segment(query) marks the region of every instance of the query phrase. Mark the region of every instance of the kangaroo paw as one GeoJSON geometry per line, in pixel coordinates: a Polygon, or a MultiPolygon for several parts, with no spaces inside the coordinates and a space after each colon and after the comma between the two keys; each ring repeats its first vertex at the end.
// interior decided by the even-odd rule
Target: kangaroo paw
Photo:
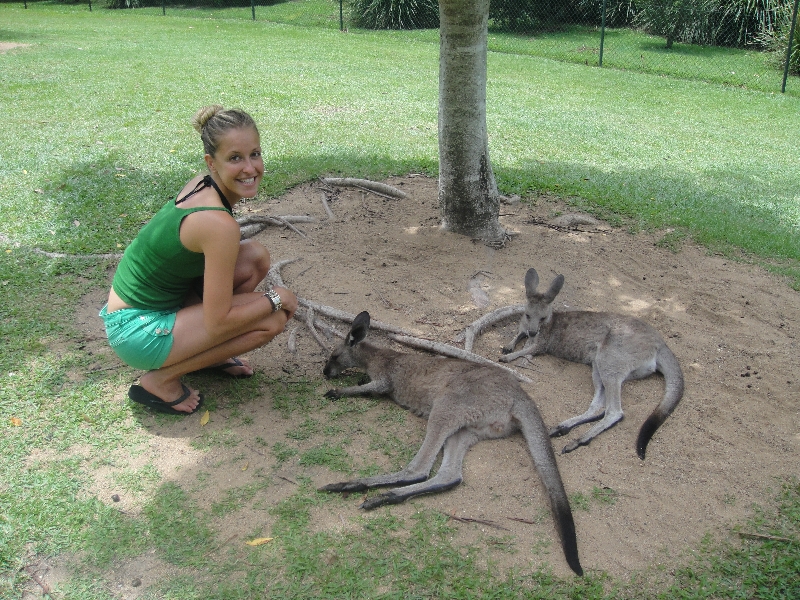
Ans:
{"type": "Polygon", "coordinates": [[[334,492],[359,492],[368,489],[366,485],[358,481],[350,481],[346,482],[342,482],[329,484],[319,488],[319,491],[334,492]]]}
{"type": "Polygon", "coordinates": [[[336,389],[332,389],[327,391],[324,395],[326,398],[337,399],[341,398],[342,396],[341,391],[336,389]]]}
{"type": "Polygon", "coordinates": [[[359,507],[365,510],[371,510],[384,505],[401,503],[405,498],[391,492],[387,492],[367,499],[359,507]]]}
{"type": "Polygon", "coordinates": [[[549,435],[551,437],[559,437],[563,436],[571,430],[560,425],[550,428],[549,435]]]}

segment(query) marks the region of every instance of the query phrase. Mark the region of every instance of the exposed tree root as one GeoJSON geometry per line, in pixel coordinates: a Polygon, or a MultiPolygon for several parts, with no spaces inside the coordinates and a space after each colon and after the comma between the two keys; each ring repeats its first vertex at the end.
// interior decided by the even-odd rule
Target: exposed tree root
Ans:
{"type": "Polygon", "coordinates": [[[247,215],[236,219],[240,226],[242,233],[241,235],[242,239],[248,239],[256,235],[271,225],[275,225],[287,227],[305,238],[307,236],[301,231],[292,225],[294,223],[307,223],[316,221],[313,217],[300,215],[273,216],[263,215],[247,215]]]}
{"type": "Polygon", "coordinates": [[[483,316],[475,321],[466,328],[464,332],[456,337],[457,342],[463,341],[465,350],[471,353],[476,337],[479,335],[487,328],[503,320],[521,315],[525,309],[525,305],[519,304],[499,308],[483,316]]]}
{"type": "Polygon", "coordinates": [[[437,353],[442,355],[465,360],[479,364],[488,365],[502,369],[507,371],[514,375],[519,381],[527,383],[533,383],[532,380],[516,371],[484,357],[450,345],[414,337],[391,334],[388,338],[403,344],[437,353]]]}
{"type": "Polygon", "coordinates": [[[403,199],[407,197],[406,193],[392,186],[385,184],[364,179],[348,178],[319,178],[323,183],[334,186],[347,187],[352,187],[377,194],[377,195],[394,199],[403,199]]]}

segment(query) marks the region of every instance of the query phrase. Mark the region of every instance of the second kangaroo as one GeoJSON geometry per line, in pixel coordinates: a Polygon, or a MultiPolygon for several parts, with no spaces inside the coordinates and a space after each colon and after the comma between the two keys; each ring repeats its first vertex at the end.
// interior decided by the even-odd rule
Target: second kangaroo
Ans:
{"type": "Polygon", "coordinates": [[[565,453],[587,444],[596,436],[622,419],[621,388],[624,381],[644,378],[658,371],[664,375],[666,389],[664,397],[641,427],[636,444],[638,458],[644,459],[648,442],[681,400],[684,389],[684,378],[678,361],[659,333],[649,325],[637,318],[606,312],[576,311],[553,311],[552,303],[564,284],[564,275],[558,275],[544,293],[537,292],[539,280],[537,272],[531,268],[526,272],[525,283],[527,306],[520,322],[518,335],[503,349],[502,362],[508,362],[525,355],[548,354],[571,361],[591,365],[595,393],[587,412],[564,421],[549,431],[551,436],[562,436],[578,425],[599,420],[594,426],[563,449],[565,453]],[[517,344],[523,340],[527,340],[522,350],[513,352],[517,344]]]}
{"type": "Polygon", "coordinates": [[[549,499],[568,566],[579,576],[583,573],[579,560],[573,517],[546,428],[536,406],[512,374],[494,367],[478,365],[462,360],[399,352],[364,341],[368,331],[370,316],[366,311],[356,317],[344,342],[333,351],[324,368],[325,377],[336,377],[348,368],[363,368],[371,379],[368,384],[327,391],[326,396],[332,398],[360,395],[387,395],[399,405],[428,420],[424,441],[413,460],[400,472],[326,485],[320,490],[335,492],[354,492],[382,486],[399,486],[366,500],[360,508],[371,509],[386,504],[395,504],[417,495],[442,491],[455,487],[462,481],[462,462],[469,448],[479,441],[506,437],[521,429],[549,499]],[[443,458],[434,478],[428,479],[437,456],[443,447],[443,458]]]}

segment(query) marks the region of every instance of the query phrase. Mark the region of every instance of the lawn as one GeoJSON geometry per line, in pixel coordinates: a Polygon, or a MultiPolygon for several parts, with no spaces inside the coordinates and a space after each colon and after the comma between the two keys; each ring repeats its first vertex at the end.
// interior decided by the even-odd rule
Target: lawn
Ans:
{"type": "MultiPolygon", "coordinates": [[[[22,45],[0,54],[0,212],[0,326],[3,342],[0,365],[0,598],[18,598],[28,576],[22,568],[35,556],[84,553],[87,571],[66,586],[72,599],[113,598],[97,580],[122,547],[127,554],[154,552],[171,564],[219,575],[233,566],[208,557],[220,542],[200,516],[206,507],[188,507],[182,520],[170,508],[186,501],[183,489],[163,483],[163,497],[138,519],[127,518],[84,491],[109,449],[142,443],[147,433],[126,418],[128,407],[103,402],[130,377],[130,372],[98,371],[76,380],[70,375],[92,364],[72,315],[83,294],[107,285],[110,259],[54,259],[32,249],[71,254],[119,253],[153,212],[202,166],[189,118],[199,106],[213,102],[247,108],[261,125],[267,168],[262,194],[276,196],[291,186],[327,174],[375,178],[415,172],[437,175],[438,48],[427,33],[339,32],[337,23],[316,27],[158,11],[113,11],[70,4],[0,4],[0,41],[22,45]]],[[[716,251],[787,274],[787,284],[800,289],[800,187],[797,140],[800,123],[800,97],[612,69],[596,69],[535,55],[492,52],[489,58],[488,114],[492,160],[502,192],[528,196],[548,191],[628,228],[673,228],[716,251]]],[[[405,534],[418,559],[411,565],[395,555],[376,580],[410,582],[384,591],[386,597],[431,597],[443,588],[467,597],[509,597],[516,584],[497,577],[448,545],[447,521],[425,514],[405,534]],[[441,564],[454,565],[463,578],[441,571],[441,564]]],[[[357,590],[370,556],[388,555],[393,531],[402,525],[387,519],[379,528],[335,540],[305,530],[305,516],[320,499],[305,481],[296,494],[275,508],[283,538],[281,565],[284,574],[303,574],[309,555],[319,558],[334,543],[349,560],[330,572],[329,597],[341,597],[341,589],[357,590]]],[[[725,597],[726,572],[758,560],[752,580],[777,590],[798,571],[798,563],[773,543],[755,540],[742,545],[710,545],[673,580],[645,592],[674,598],[690,589],[713,590],[689,597],[725,597]]],[[[629,582],[609,582],[599,573],[575,583],[539,573],[525,576],[545,597],[643,597],[629,582]]],[[[797,537],[798,487],[791,481],[756,514],[778,537],[797,537]]],[[[176,578],[164,583],[160,598],[239,598],[222,577],[215,585],[176,578]]],[[[130,473],[129,487],[162,485],[147,468],[130,473]]],[[[260,580],[263,562],[238,566],[240,581],[260,580]]],[[[285,577],[284,597],[303,596],[285,577]]],[[[314,391],[293,389],[295,403],[314,391]]],[[[259,381],[251,385],[280,388],[277,382],[259,381]]]]}

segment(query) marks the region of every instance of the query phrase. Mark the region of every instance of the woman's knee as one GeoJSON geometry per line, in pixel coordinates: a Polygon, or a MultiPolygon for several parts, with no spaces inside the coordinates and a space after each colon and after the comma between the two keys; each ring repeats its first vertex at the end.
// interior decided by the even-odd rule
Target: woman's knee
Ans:
{"type": "Polygon", "coordinates": [[[234,288],[237,289],[244,285],[253,287],[263,280],[267,275],[270,267],[270,255],[267,249],[261,244],[253,240],[245,240],[240,243],[239,255],[237,261],[234,279],[234,288]]]}

